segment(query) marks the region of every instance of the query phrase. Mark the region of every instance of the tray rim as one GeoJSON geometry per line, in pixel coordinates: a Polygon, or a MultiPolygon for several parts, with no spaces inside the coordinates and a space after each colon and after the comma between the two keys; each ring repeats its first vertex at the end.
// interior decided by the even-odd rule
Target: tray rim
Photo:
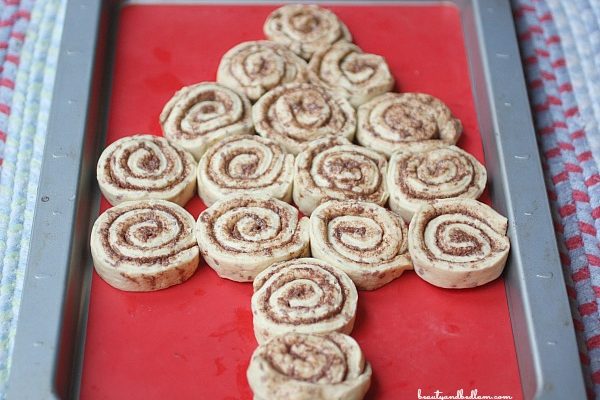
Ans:
{"type": "MultiPolygon", "coordinates": [[[[265,0],[251,1],[229,0],[92,0],[68,0],[66,13],[34,219],[32,236],[7,392],[7,399],[78,397],[92,267],[87,246],[90,213],[98,210],[98,195],[90,203],[85,195],[98,192],[89,176],[89,163],[94,165],[100,152],[91,147],[103,138],[106,105],[93,101],[101,82],[110,82],[110,41],[108,24],[116,25],[116,21],[109,21],[109,14],[114,7],[160,3],[172,5],[209,4],[279,4],[287,1],[265,0]],[[52,176],[55,170],[63,171],[60,177],[52,176]]],[[[510,263],[504,278],[524,398],[542,399],[585,398],[585,391],[572,321],[541,166],[509,0],[380,0],[372,2],[363,0],[318,0],[310,2],[327,4],[378,5],[454,5],[460,9],[465,45],[469,60],[472,91],[486,157],[493,157],[498,166],[493,175],[502,182],[489,186],[494,205],[510,219],[509,234],[513,246],[510,263]],[[514,196],[510,184],[524,179],[534,190],[514,196]],[[534,249],[524,247],[528,237],[536,237],[539,247],[534,249]],[[551,308],[543,300],[553,300],[556,304],[551,308]],[[484,128],[495,133],[484,138],[484,128]]],[[[104,85],[102,98],[106,99],[109,85],[104,85]]]]}

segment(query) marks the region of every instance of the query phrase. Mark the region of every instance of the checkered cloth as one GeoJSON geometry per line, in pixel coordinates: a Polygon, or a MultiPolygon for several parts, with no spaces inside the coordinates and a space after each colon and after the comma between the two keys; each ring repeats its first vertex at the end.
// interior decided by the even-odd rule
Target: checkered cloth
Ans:
{"type": "MultiPolygon", "coordinates": [[[[600,291],[600,177],[598,170],[600,157],[600,0],[513,0],[513,7],[547,184],[548,194],[553,210],[560,251],[589,397],[600,396],[600,322],[598,310],[600,291]]],[[[5,388],[19,307],[45,135],[66,0],[0,0],[0,344],[0,398],[5,388]]]]}

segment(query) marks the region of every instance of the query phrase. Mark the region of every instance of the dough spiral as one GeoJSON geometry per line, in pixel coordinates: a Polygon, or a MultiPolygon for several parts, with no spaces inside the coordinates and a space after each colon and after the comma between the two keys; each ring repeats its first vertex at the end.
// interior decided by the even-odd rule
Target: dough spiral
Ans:
{"type": "Polygon", "coordinates": [[[254,135],[244,135],[225,139],[213,145],[201,158],[198,169],[198,189],[199,195],[207,206],[209,206],[231,194],[250,193],[261,193],[290,203],[292,195],[293,167],[294,159],[293,155],[285,153],[282,147],[274,141],[254,135]]]}
{"type": "Polygon", "coordinates": [[[164,138],[150,135],[134,135],[117,140],[107,147],[100,156],[97,166],[97,179],[101,190],[105,198],[113,205],[117,205],[125,201],[151,199],[161,199],[171,201],[182,206],[186,204],[194,194],[196,185],[195,178],[196,163],[190,154],[171,144],[164,138]]]}
{"type": "Polygon", "coordinates": [[[508,220],[488,206],[475,200],[458,198],[454,199],[439,200],[420,208],[414,216],[409,227],[409,249],[417,275],[433,285],[446,288],[468,288],[482,285],[496,279],[501,273],[507,260],[510,244],[507,235],[508,220]]]}
{"type": "Polygon", "coordinates": [[[310,217],[311,249],[313,257],[326,261],[347,273],[359,289],[370,290],[376,289],[399,277],[405,270],[412,269],[407,243],[407,226],[397,215],[373,203],[348,200],[346,201],[328,201],[317,207],[310,217]]]}
{"type": "Polygon", "coordinates": [[[353,282],[345,273],[323,261],[312,258],[303,258],[275,264],[258,274],[254,281],[254,294],[251,302],[253,315],[255,336],[260,344],[272,337],[286,332],[319,333],[339,332],[349,334],[352,330],[354,324],[358,295],[353,282]]]}
{"type": "Polygon", "coordinates": [[[258,347],[253,353],[247,373],[248,380],[256,400],[284,399],[295,400],[358,400],[363,399],[370,386],[372,372],[370,364],[365,361],[363,353],[356,341],[349,336],[339,333],[331,333],[322,335],[306,334],[292,332],[275,337],[268,342],[258,347]]]}
{"type": "Polygon", "coordinates": [[[199,251],[194,235],[194,218],[185,210],[176,204],[161,200],[127,201],[106,211],[97,219],[92,229],[91,240],[91,250],[96,271],[109,284],[119,289],[129,291],[150,291],[162,289],[185,281],[193,274],[199,264],[199,251]]]}
{"type": "Polygon", "coordinates": [[[264,26],[264,33],[270,39],[284,45],[303,58],[308,59],[317,51],[341,40],[351,41],[352,37],[347,27],[333,12],[315,5],[289,4],[277,9],[269,15],[264,26]]]}
{"type": "Polygon", "coordinates": [[[356,129],[356,118],[354,109],[346,99],[317,85],[306,83],[299,84],[288,84],[277,87],[260,98],[253,108],[253,117],[257,133],[262,136],[270,138],[278,142],[290,153],[297,154],[304,149],[309,142],[327,135],[335,135],[352,140],[356,129]]]}
{"type": "Polygon", "coordinates": [[[227,136],[253,133],[253,127],[250,102],[246,97],[229,88],[213,82],[205,82],[181,88],[164,107],[160,115],[160,121],[164,136],[170,141],[189,151],[197,161],[211,144],[227,136]]]}
{"type": "Polygon", "coordinates": [[[346,139],[334,136],[329,136],[310,143],[305,151],[296,157],[293,193],[294,202],[305,215],[310,215],[316,207],[325,201],[333,199],[342,200],[359,200],[384,205],[388,197],[385,179],[387,160],[379,153],[351,143],[346,139]]]}
{"type": "Polygon", "coordinates": [[[357,46],[351,43],[342,41],[335,44],[314,54],[309,63],[308,68],[309,80],[313,83],[321,85],[332,91],[336,92],[349,100],[355,108],[374,98],[391,90],[394,85],[394,79],[384,58],[378,55],[365,53],[357,46]]]}
{"type": "Polygon", "coordinates": [[[221,277],[240,282],[254,281],[255,276],[273,263],[308,255],[309,245],[308,218],[300,218],[296,209],[291,205],[279,200],[257,195],[233,195],[215,203],[200,214],[196,227],[196,235],[201,252],[208,265],[216,271],[221,277]]]}
{"type": "Polygon", "coordinates": [[[252,101],[258,100],[264,93],[281,84],[296,82],[305,82],[307,78],[307,63],[283,45],[269,41],[251,41],[241,43],[230,49],[223,57],[219,65],[217,73],[217,81],[244,94],[252,101]]]}
{"type": "Polygon", "coordinates": [[[382,153],[389,157],[398,147],[399,143],[429,140],[439,140],[448,144],[456,144],[462,132],[462,123],[452,115],[450,109],[438,99],[428,94],[416,93],[385,93],[358,107],[358,116],[357,139],[359,143],[382,153]]]}
{"type": "Polygon", "coordinates": [[[399,150],[394,153],[390,159],[387,178],[387,186],[390,193],[390,208],[403,217],[406,221],[410,221],[413,215],[419,207],[434,200],[459,197],[476,199],[481,195],[486,185],[487,175],[485,167],[471,155],[457,147],[452,145],[446,145],[437,141],[427,141],[425,142],[408,142],[399,146],[399,150]]]}

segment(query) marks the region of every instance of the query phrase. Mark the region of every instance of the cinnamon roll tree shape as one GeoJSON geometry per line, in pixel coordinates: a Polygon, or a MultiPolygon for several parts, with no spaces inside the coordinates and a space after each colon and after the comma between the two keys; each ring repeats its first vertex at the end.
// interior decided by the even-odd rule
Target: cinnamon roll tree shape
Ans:
{"type": "Polygon", "coordinates": [[[479,286],[498,278],[502,272],[508,256],[510,244],[507,234],[508,220],[488,206],[473,199],[456,199],[438,200],[423,206],[416,212],[409,226],[409,249],[416,274],[433,285],[445,288],[467,288],[479,286]]]}
{"type": "Polygon", "coordinates": [[[342,270],[337,269],[326,262],[312,258],[303,258],[274,264],[259,274],[254,281],[254,294],[251,301],[255,336],[259,343],[263,343],[270,338],[287,332],[318,333],[341,332],[349,335],[354,325],[358,295],[353,282],[342,270]]]}
{"type": "Polygon", "coordinates": [[[200,214],[196,227],[196,236],[201,253],[209,266],[217,272],[220,277],[240,282],[252,282],[255,276],[273,263],[309,255],[309,240],[308,217],[300,218],[297,210],[291,205],[279,200],[259,195],[233,195],[215,203],[200,214]]]}
{"type": "Polygon", "coordinates": [[[438,140],[447,144],[456,144],[462,132],[462,122],[453,116],[449,108],[440,100],[430,95],[421,93],[386,93],[371,100],[361,105],[358,109],[357,141],[362,145],[382,153],[389,157],[402,143],[429,140],[438,140]]]}
{"type": "Polygon", "coordinates": [[[291,332],[275,337],[255,350],[251,358],[247,373],[247,378],[256,400],[286,399],[291,400],[359,400],[364,398],[370,386],[372,372],[370,364],[364,360],[364,356],[357,342],[349,336],[339,333],[332,333],[321,335],[291,332]]]}
{"type": "Polygon", "coordinates": [[[357,46],[351,43],[342,41],[315,53],[311,59],[308,68],[309,80],[339,94],[348,99],[353,106],[357,107],[373,98],[391,90],[394,84],[394,79],[384,58],[378,55],[365,53],[357,46]]]}
{"type": "Polygon", "coordinates": [[[326,261],[347,273],[359,289],[368,290],[376,289],[399,277],[405,270],[412,269],[407,243],[407,225],[398,215],[376,204],[351,200],[341,201],[332,200],[324,203],[315,209],[310,218],[311,250],[313,257],[326,261]]]}
{"type": "Polygon", "coordinates": [[[217,81],[222,84],[244,94],[252,101],[256,101],[266,92],[281,84],[307,81],[307,63],[291,51],[285,46],[275,42],[262,40],[264,41],[253,41],[240,43],[226,52],[219,65],[217,73],[217,81]]]}
{"type": "Polygon", "coordinates": [[[253,129],[250,100],[243,95],[225,86],[210,81],[181,88],[169,101],[164,107],[159,118],[165,138],[190,152],[197,161],[210,145],[221,139],[229,136],[253,133],[253,129]]]}
{"type": "Polygon", "coordinates": [[[264,25],[264,33],[269,39],[282,44],[304,59],[310,59],[315,52],[325,48],[338,41],[351,41],[352,37],[348,29],[342,21],[332,12],[316,5],[288,4],[273,11],[268,17],[264,25]]]}
{"type": "Polygon", "coordinates": [[[194,219],[185,209],[173,203],[161,200],[127,201],[106,211],[95,221],[91,235],[91,251],[95,268],[101,278],[113,287],[127,291],[154,291],[184,282],[194,273],[199,263],[199,251],[194,234],[194,219]]]}
{"type": "Polygon", "coordinates": [[[355,110],[345,98],[320,86],[308,83],[293,83],[278,86],[261,97],[253,107],[253,118],[256,130],[259,135],[275,140],[283,146],[288,153],[297,154],[304,150],[309,142],[327,135],[334,135],[352,140],[356,129],[356,121],[355,110]]]}
{"type": "Polygon", "coordinates": [[[398,150],[391,156],[388,168],[387,185],[390,195],[389,204],[391,209],[403,217],[405,221],[410,221],[413,215],[419,207],[437,199],[456,198],[468,198],[477,199],[483,192],[486,184],[487,176],[485,167],[474,157],[460,148],[436,141],[402,143],[398,145],[398,150]]]}
{"type": "Polygon", "coordinates": [[[192,156],[177,146],[171,144],[164,138],[151,135],[135,135],[120,139],[112,143],[102,152],[97,165],[97,179],[102,193],[111,205],[117,205],[126,201],[153,199],[167,200],[183,206],[193,197],[196,187],[195,173],[196,169],[196,163],[192,156]]]}
{"type": "Polygon", "coordinates": [[[295,161],[295,169],[293,193],[294,202],[305,215],[309,215],[322,203],[328,200],[359,200],[384,205],[388,197],[385,178],[387,167],[387,161],[384,156],[372,150],[356,145],[351,144],[347,139],[334,136],[329,136],[310,143],[305,151],[299,154],[295,161]]]}
{"type": "Polygon", "coordinates": [[[213,145],[201,158],[198,169],[198,191],[199,195],[207,206],[232,194],[249,194],[254,193],[267,195],[290,203],[292,196],[292,189],[294,156],[285,152],[279,144],[271,140],[255,135],[243,135],[225,139],[213,145]]]}

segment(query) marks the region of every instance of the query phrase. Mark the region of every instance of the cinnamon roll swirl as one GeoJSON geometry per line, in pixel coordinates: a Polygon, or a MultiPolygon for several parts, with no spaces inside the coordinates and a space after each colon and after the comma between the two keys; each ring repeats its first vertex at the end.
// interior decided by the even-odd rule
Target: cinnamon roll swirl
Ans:
{"type": "Polygon", "coordinates": [[[281,146],[272,140],[253,135],[244,135],[225,139],[213,145],[202,157],[199,163],[198,174],[198,192],[205,204],[209,206],[231,194],[250,193],[262,194],[285,201],[290,203],[292,195],[293,170],[294,156],[286,153],[281,146]]]}
{"type": "Polygon", "coordinates": [[[290,153],[297,154],[305,148],[308,142],[330,134],[339,136],[352,140],[356,129],[356,119],[354,109],[346,99],[317,85],[306,83],[299,84],[288,84],[277,87],[264,95],[253,107],[253,117],[257,133],[264,137],[270,138],[280,143],[290,153]]]}
{"type": "Polygon", "coordinates": [[[372,372],[370,364],[364,360],[364,356],[357,342],[349,336],[339,333],[332,333],[319,335],[291,332],[275,337],[257,348],[253,354],[247,372],[247,378],[256,400],[286,399],[293,400],[362,400],[369,389],[372,372]]]}
{"type": "Polygon", "coordinates": [[[269,15],[264,26],[264,33],[269,39],[282,44],[303,58],[308,59],[317,51],[327,47],[332,44],[341,40],[351,41],[352,37],[344,23],[332,12],[316,5],[289,4],[277,9],[269,15]]]}
{"type": "Polygon", "coordinates": [[[106,211],[96,220],[91,232],[91,251],[96,271],[102,279],[115,288],[127,291],[154,291],[184,282],[195,272],[199,262],[199,251],[194,235],[194,219],[185,209],[173,203],[161,200],[127,201],[106,211]]]}
{"type": "Polygon", "coordinates": [[[197,161],[211,144],[225,137],[229,136],[253,133],[253,127],[250,102],[244,95],[240,94],[229,88],[212,82],[205,82],[181,88],[165,106],[160,115],[160,121],[164,136],[170,141],[189,151],[197,161]]]}
{"type": "Polygon", "coordinates": [[[254,281],[254,294],[251,301],[255,335],[259,343],[263,343],[274,336],[288,332],[315,333],[339,332],[349,334],[353,328],[356,311],[358,294],[352,280],[342,271],[325,262],[312,258],[303,258],[274,264],[259,274],[254,281]]]}
{"type": "Polygon", "coordinates": [[[451,111],[442,101],[428,94],[416,93],[385,93],[358,107],[358,116],[357,139],[359,143],[382,153],[389,157],[398,147],[399,143],[429,140],[439,140],[448,144],[456,144],[462,132],[462,123],[452,115],[451,111]]]}
{"type": "Polygon", "coordinates": [[[234,195],[217,202],[200,214],[196,227],[196,236],[201,253],[209,266],[223,278],[241,282],[253,281],[256,275],[273,263],[309,255],[309,242],[308,217],[300,218],[297,210],[291,205],[279,200],[257,195],[234,195]]]}
{"type": "Polygon", "coordinates": [[[172,145],[165,138],[149,135],[136,135],[117,140],[107,147],[100,156],[97,166],[97,179],[101,190],[105,198],[113,205],[117,205],[125,201],[151,199],[161,199],[170,201],[183,206],[190,200],[194,193],[196,185],[195,178],[196,162],[190,154],[177,147],[172,145]]]}
{"type": "Polygon", "coordinates": [[[468,288],[482,285],[496,279],[501,273],[507,260],[510,244],[507,235],[508,220],[488,206],[473,199],[455,199],[438,200],[423,206],[416,212],[409,226],[409,249],[417,275],[433,285],[446,288],[468,288]]]}
{"type": "Polygon", "coordinates": [[[385,179],[387,160],[379,153],[351,143],[342,137],[329,136],[310,143],[305,151],[298,155],[295,162],[295,169],[293,193],[294,202],[305,215],[310,215],[316,207],[326,200],[334,199],[341,200],[359,200],[384,205],[388,197],[385,179]]]}
{"type": "Polygon", "coordinates": [[[273,42],[264,40],[245,42],[237,45],[229,50],[223,57],[219,65],[217,73],[217,81],[244,94],[252,101],[258,100],[264,93],[281,84],[296,82],[305,82],[307,78],[307,63],[283,45],[273,42]]]}
{"type": "Polygon", "coordinates": [[[476,199],[481,195],[486,185],[487,175],[485,167],[471,155],[456,146],[443,144],[437,141],[426,141],[424,142],[410,142],[399,145],[398,149],[390,159],[387,178],[387,186],[390,193],[389,205],[391,209],[403,217],[405,221],[410,221],[413,215],[420,206],[437,199],[453,198],[458,197],[476,199]]]}
{"type": "Polygon", "coordinates": [[[308,68],[309,80],[313,83],[321,85],[332,91],[336,92],[348,99],[353,106],[357,107],[373,98],[389,91],[393,88],[394,80],[392,75],[384,58],[378,55],[365,53],[357,46],[351,43],[342,41],[335,44],[314,54],[309,63],[308,68]]]}
{"type": "Polygon", "coordinates": [[[405,270],[412,269],[407,243],[407,226],[397,215],[373,203],[349,200],[345,201],[328,201],[316,208],[310,218],[311,250],[313,257],[326,261],[347,273],[359,289],[368,290],[376,289],[399,277],[405,270]]]}

